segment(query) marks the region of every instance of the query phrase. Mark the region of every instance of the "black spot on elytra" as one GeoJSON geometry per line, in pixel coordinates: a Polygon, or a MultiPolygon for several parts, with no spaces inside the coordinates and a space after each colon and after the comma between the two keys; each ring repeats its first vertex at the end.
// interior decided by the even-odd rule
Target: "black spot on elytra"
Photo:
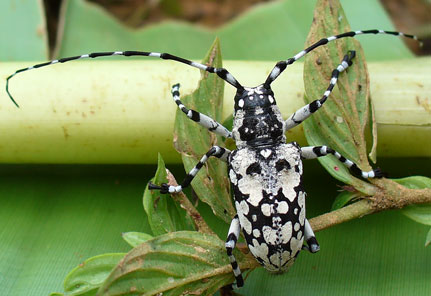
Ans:
{"type": "Polygon", "coordinates": [[[243,200],[246,200],[249,196],[249,194],[246,194],[240,191],[238,186],[232,184],[233,191],[235,200],[239,202],[243,200]]]}
{"type": "Polygon", "coordinates": [[[287,170],[291,169],[291,166],[287,160],[283,159],[277,161],[275,166],[278,173],[279,172],[283,170],[283,169],[287,170]]]}
{"type": "Polygon", "coordinates": [[[246,174],[249,175],[256,174],[260,174],[261,172],[261,167],[259,163],[255,162],[256,163],[252,163],[246,170],[246,174]]]}

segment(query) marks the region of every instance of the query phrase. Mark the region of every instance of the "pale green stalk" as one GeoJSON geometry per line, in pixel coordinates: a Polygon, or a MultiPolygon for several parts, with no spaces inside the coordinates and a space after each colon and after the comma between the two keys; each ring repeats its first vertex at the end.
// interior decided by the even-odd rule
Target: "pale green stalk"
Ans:
{"type": "MultiPolygon", "coordinates": [[[[176,106],[171,99],[170,87],[180,81],[182,94],[190,93],[197,85],[200,73],[196,69],[168,61],[129,60],[125,61],[85,61],[53,66],[25,72],[14,77],[10,83],[10,90],[21,107],[17,109],[8,98],[4,88],[5,78],[18,69],[29,66],[34,63],[0,63],[0,76],[4,78],[0,86],[0,162],[15,163],[155,163],[160,151],[167,162],[180,162],[180,157],[172,147],[172,133],[176,106]]],[[[378,126],[378,156],[431,157],[431,57],[409,60],[369,64],[371,90],[378,126]]],[[[273,85],[277,102],[286,117],[303,105],[302,63],[296,63],[287,69],[273,85]]],[[[224,65],[244,86],[254,86],[264,81],[275,62],[248,62],[226,61],[224,65]]],[[[225,89],[224,118],[232,112],[235,89],[227,85],[225,89]]],[[[305,144],[301,126],[287,133],[289,140],[305,144]]]]}

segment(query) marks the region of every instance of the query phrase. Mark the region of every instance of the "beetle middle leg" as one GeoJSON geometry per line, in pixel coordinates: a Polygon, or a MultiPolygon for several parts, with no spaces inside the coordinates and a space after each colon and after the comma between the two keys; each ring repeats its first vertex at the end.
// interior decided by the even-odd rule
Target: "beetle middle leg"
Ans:
{"type": "Polygon", "coordinates": [[[304,236],[307,243],[307,245],[304,245],[302,248],[311,252],[311,253],[315,253],[319,251],[320,249],[320,247],[318,243],[314,233],[308,220],[307,218],[305,221],[305,223],[304,236]]]}
{"type": "Polygon", "coordinates": [[[235,283],[231,285],[233,289],[241,287],[244,285],[244,280],[239,267],[236,259],[233,253],[233,249],[235,248],[237,241],[239,237],[241,228],[238,216],[237,214],[233,219],[230,226],[227,238],[225,245],[226,251],[230,261],[235,278],[235,283]]]}
{"type": "Polygon", "coordinates": [[[184,188],[188,187],[193,179],[199,171],[211,156],[216,157],[226,162],[229,155],[231,151],[225,148],[217,146],[213,146],[199,161],[196,165],[186,176],[180,185],[174,186],[164,183],[160,185],[156,185],[151,183],[149,183],[148,189],[153,190],[160,190],[161,194],[170,193],[176,193],[181,192],[184,188]]]}

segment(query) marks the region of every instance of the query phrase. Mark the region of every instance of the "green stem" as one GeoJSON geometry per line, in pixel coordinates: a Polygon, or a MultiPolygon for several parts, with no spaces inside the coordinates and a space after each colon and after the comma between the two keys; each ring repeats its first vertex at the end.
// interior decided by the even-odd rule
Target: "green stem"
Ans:
{"type": "MultiPolygon", "coordinates": [[[[15,108],[4,90],[5,79],[0,87],[0,141],[3,145],[0,156],[0,162],[17,163],[155,163],[159,151],[164,156],[166,163],[180,162],[180,157],[171,144],[176,105],[172,101],[170,87],[180,81],[182,96],[194,90],[200,75],[198,70],[178,64],[161,61],[109,61],[84,61],[79,63],[58,65],[42,70],[36,69],[15,77],[10,82],[10,90],[21,107],[15,108]]],[[[371,84],[371,95],[375,109],[379,138],[378,155],[388,157],[431,157],[431,107],[429,103],[431,84],[429,77],[431,58],[418,58],[409,60],[374,63],[368,65],[371,84]]],[[[303,98],[304,93],[302,72],[303,64],[295,63],[272,85],[278,104],[285,118],[304,105],[303,98]]],[[[273,62],[245,62],[225,61],[224,65],[245,85],[257,85],[273,67],[273,62]]],[[[235,89],[226,84],[223,119],[232,113],[235,89]]],[[[25,67],[33,63],[0,63],[0,77],[6,77],[17,69],[25,67]]],[[[306,145],[302,127],[298,126],[287,133],[288,141],[296,141],[301,145],[306,145]]]]}
{"type": "Polygon", "coordinates": [[[370,202],[366,200],[360,200],[360,201],[342,208],[310,219],[311,226],[315,232],[352,220],[369,214],[373,213],[373,208],[370,202]]]}
{"type": "Polygon", "coordinates": [[[423,189],[410,189],[396,183],[388,179],[383,179],[372,182],[376,185],[377,191],[375,195],[370,197],[367,197],[355,203],[334,211],[310,219],[310,223],[314,231],[318,231],[370,214],[390,209],[399,209],[407,205],[416,204],[431,203],[431,188],[423,189]]]}

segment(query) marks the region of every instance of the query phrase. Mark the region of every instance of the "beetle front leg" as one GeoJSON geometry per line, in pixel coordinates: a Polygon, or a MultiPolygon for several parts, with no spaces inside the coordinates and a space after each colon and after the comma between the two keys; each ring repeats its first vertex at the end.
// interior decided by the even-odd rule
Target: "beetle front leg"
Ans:
{"type": "Polygon", "coordinates": [[[232,133],[228,129],[218,122],[212,118],[206,115],[196,111],[192,109],[188,109],[182,102],[180,99],[180,95],[179,90],[180,84],[176,84],[172,86],[172,91],[173,99],[179,108],[186,116],[200,125],[206,128],[211,132],[213,132],[227,138],[232,138],[232,133]]]}
{"type": "Polygon", "coordinates": [[[286,132],[287,131],[301,123],[315,112],[321,108],[331,93],[336,84],[338,80],[339,74],[344,71],[350,66],[352,65],[352,61],[356,54],[355,51],[349,51],[344,57],[341,63],[333,70],[328,88],[324,93],[321,99],[316,100],[305,106],[299,109],[290,116],[285,122],[284,128],[286,132]]]}

